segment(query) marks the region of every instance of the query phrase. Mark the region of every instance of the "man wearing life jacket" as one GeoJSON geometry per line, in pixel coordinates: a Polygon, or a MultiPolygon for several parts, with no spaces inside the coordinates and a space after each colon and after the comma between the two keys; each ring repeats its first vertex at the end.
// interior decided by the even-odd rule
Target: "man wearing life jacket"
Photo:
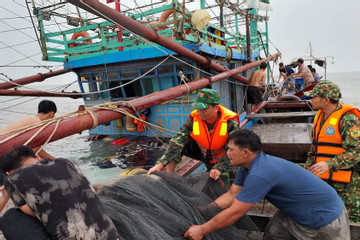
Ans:
{"type": "Polygon", "coordinates": [[[360,144],[359,140],[360,134],[360,110],[353,106],[339,103],[341,96],[340,88],[335,84],[329,81],[324,81],[316,85],[312,91],[305,92],[306,96],[313,97],[311,101],[313,108],[319,110],[314,119],[312,136],[313,140],[312,144],[305,167],[310,171],[326,181],[335,188],[339,195],[342,199],[349,213],[350,222],[360,222],[360,144]]]}
{"type": "Polygon", "coordinates": [[[191,105],[196,109],[190,115],[184,124],[180,133],[173,137],[170,141],[169,146],[162,157],[158,160],[156,165],[149,170],[148,174],[154,172],[163,170],[165,166],[167,172],[173,172],[177,163],[180,163],[183,155],[199,160],[203,161],[210,172],[210,177],[216,180],[220,177],[230,185],[228,172],[231,166],[226,157],[226,145],[228,136],[239,128],[239,118],[237,114],[227,109],[219,104],[220,100],[220,94],[214,90],[210,89],[203,89],[198,92],[196,102],[191,105]]]}

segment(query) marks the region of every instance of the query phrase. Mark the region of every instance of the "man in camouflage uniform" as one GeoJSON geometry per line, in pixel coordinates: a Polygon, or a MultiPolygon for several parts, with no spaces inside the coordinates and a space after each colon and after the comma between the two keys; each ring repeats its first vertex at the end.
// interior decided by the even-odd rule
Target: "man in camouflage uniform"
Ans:
{"type": "Polygon", "coordinates": [[[225,154],[227,146],[226,144],[227,136],[236,131],[239,127],[239,120],[237,114],[219,105],[220,98],[220,94],[214,90],[210,89],[203,89],[200,90],[196,100],[197,101],[191,105],[197,109],[191,113],[182,127],[181,131],[175,136],[171,138],[168,149],[167,149],[162,157],[158,160],[156,165],[149,170],[148,174],[159,171],[162,171],[165,167],[167,172],[173,172],[176,164],[181,162],[183,155],[192,158],[203,161],[210,172],[210,177],[216,180],[220,177],[229,187],[229,171],[231,166],[227,159],[225,154]],[[195,115],[200,117],[199,125],[204,126],[206,125],[206,131],[200,132],[203,134],[202,138],[206,137],[206,132],[208,129],[208,141],[210,145],[219,140],[216,134],[218,129],[223,126],[219,122],[225,122],[225,138],[221,139],[226,142],[221,146],[222,156],[215,159],[212,157],[214,156],[213,152],[201,150],[201,143],[196,141],[194,135],[196,123],[194,123],[195,115]],[[224,119],[225,115],[229,115],[224,119]]]}
{"type": "Polygon", "coordinates": [[[305,92],[306,96],[313,97],[311,101],[314,109],[320,110],[314,119],[313,136],[313,141],[305,167],[311,172],[319,176],[335,188],[339,195],[342,199],[349,213],[350,222],[360,222],[360,173],[359,169],[360,153],[360,145],[359,141],[360,133],[360,113],[357,108],[349,105],[338,103],[341,96],[339,87],[335,84],[329,81],[318,83],[312,91],[305,92]]]}

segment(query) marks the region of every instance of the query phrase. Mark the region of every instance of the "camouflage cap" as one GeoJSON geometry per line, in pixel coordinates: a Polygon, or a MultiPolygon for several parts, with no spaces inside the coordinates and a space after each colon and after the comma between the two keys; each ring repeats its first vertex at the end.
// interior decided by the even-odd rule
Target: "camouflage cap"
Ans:
{"type": "Polygon", "coordinates": [[[305,96],[313,97],[317,96],[331,99],[332,100],[339,100],[341,97],[341,93],[339,88],[337,85],[330,81],[324,81],[319,83],[314,87],[314,89],[313,90],[305,92],[304,93],[305,96]]]}
{"type": "Polygon", "coordinates": [[[217,91],[210,89],[205,88],[200,90],[197,96],[196,102],[193,103],[192,106],[197,109],[205,109],[212,105],[216,105],[219,104],[220,100],[220,95],[217,91]]]}

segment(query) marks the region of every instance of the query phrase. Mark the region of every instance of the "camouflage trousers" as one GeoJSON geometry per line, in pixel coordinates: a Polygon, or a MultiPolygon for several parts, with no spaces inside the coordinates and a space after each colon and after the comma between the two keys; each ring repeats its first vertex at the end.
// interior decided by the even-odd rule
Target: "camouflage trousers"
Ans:
{"type": "MultiPolygon", "coordinates": [[[[353,176],[352,181],[353,182],[347,183],[343,183],[335,182],[337,183],[332,183],[329,185],[333,186],[344,203],[348,212],[350,222],[356,223],[360,223],[360,189],[359,185],[360,183],[360,179],[356,177],[353,176]]],[[[359,175],[356,172],[355,175],[359,175]]]]}

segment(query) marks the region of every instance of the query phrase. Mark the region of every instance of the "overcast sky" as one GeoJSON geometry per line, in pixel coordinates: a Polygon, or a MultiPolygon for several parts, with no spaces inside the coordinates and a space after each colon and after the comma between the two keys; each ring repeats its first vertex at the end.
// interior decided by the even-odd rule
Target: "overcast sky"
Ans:
{"type": "MultiPolygon", "coordinates": [[[[332,0],[270,0],[273,12],[270,12],[269,29],[272,53],[276,52],[274,46],[283,53],[282,60],[287,63],[294,58],[309,54],[309,41],[312,45],[313,55],[317,57],[334,56],[335,64],[331,64],[332,57],[327,58],[328,64],[328,72],[360,72],[357,68],[360,64],[360,0],[346,0],[342,1],[332,0]]],[[[18,66],[25,65],[56,65],[53,70],[61,68],[61,63],[42,62],[39,45],[37,44],[28,14],[24,0],[13,0],[11,1],[3,1],[0,7],[0,65],[18,66]],[[20,29],[15,31],[13,27],[20,29]]],[[[48,72],[43,68],[20,68],[0,67],[0,72],[14,79],[34,74],[38,72],[48,72]]],[[[71,80],[75,79],[74,75],[68,75],[71,80]]],[[[5,77],[0,75],[0,79],[5,77]]]]}
{"type": "Polygon", "coordinates": [[[334,56],[335,64],[331,64],[331,58],[327,58],[328,64],[328,72],[360,72],[359,68],[360,64],[360,0],[346,0],[342,1],[334,0],[270,0],[273,10],[270,14],[269,27],[270,39],[275,46],[282,52],[284,61],[287,62],[296,57],[309,54],[309,41],[312,45],[313,53],[314,57],[334,56]]]}

